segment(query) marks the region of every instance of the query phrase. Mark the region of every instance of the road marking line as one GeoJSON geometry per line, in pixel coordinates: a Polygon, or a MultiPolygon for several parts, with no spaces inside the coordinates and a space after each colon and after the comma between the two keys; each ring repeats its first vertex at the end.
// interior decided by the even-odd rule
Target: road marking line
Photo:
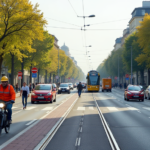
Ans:
{"type": "Polygon", "coordinates": [[[78,138],[76,138],[76,141],[75,146],[77,146],[78,142],[78,138]]]}
{"type": "Polygon", "coordinates": [[[51,112],[49,111],[45,112],[47,113],[51,112]]]}
{"type": "Polygon", "coordinates": [[[28,108],[24,110],[31,110],[37,107],[26,107],[28,108]]]}
{"type": "Polygon", "coordinates": [[[85,107],[78,107],[77,110],[85,110],[85,107]]]}
{"type": "Polygon", "coordinates": [[[82,132],[82,128],[81,126],[80,132],[82,132]]]}
{"type": "Polygon", "coordinates": [[[142,113],[140,111],[137,112],[142,113]]]}
{"type": "Polygon", "coordinates": [[[143,107],[144,109],[149,110],[150,110],[150,107],[143,107]]]}
{"type": "Polygon", "coordinates": [[[20,111],[15,112],[11,115],[14,115],[22,111],[21,109],[20,111]]]}
{"type": "Polygon", "coordinates": [[[119,110],[115,107],[107,107],[107,109],[109,109],[111,111],[117,111],[119,110]]]}
{"type": "Polygon", "coordinates": [[[80,146],[81,137],[80,139],[79,137],[78,142],[78,146],[80,146]]]}
{"type": "Polygon", "coordinates": [[[129,105],[127,104],[126,104],[127,106],[131,107],[133,107],[129,105]]]}
{"type": "Polygon", "coordinates": [[[18,107],[12,107],[12,109],[16,109],[18,107]]]}
{"type": "Polygon", "coordinates": [[[36,121],[38,120],[36,119],[33,120],[26,124],[27,126],[31,124],[36,121]]]}
{"type": "Polygon", "coordinates": [[[131,107],[127,107],[128,109],[133,110],[139,110],[137,108],[131,107]]]}
{"type": "Polygon", "coordinates": [[[41,110],[52,110],[54,108],[52,107],[45,107],[45,108],[41,110]]]}
{"type": "Polygon", "coordinates": [[[89,107],[90,110],[94,110],[94,108],[93,107],[89,107]]]}

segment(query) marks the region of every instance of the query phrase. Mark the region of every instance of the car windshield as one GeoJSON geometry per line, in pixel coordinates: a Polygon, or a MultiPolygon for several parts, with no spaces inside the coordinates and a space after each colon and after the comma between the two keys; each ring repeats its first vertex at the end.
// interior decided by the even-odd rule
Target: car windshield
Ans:
{"type": "Polygon", "coordinates": [[[127,88],[129,89],[127,90],[132,91],[141,91],[141,88],[137,86],[131,86],[127,88]]]}
{"type": "Polygon", "coordinates": [[[35,88],[35,90],[51,90],[51,85],[37,85],[35,88]]]}
{"type": "Polygon", "coordinates": [[[60,87],[68,87],[68,84],[60,84],[60,87]]]}
{"type": "Polygon", "coordinates": [[[72,85],[72,83],[69,83],[69,85],[72,85]]]}

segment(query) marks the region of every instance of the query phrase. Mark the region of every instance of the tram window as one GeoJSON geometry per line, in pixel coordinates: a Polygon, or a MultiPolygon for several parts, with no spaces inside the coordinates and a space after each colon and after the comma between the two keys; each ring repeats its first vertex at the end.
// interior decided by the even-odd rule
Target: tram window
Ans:
{"type": "Polygon", "coordinates": [[[92,76],[88,77],[90,78],[90,85],[97,85],[98,83],[98,76],[92,76]]]}

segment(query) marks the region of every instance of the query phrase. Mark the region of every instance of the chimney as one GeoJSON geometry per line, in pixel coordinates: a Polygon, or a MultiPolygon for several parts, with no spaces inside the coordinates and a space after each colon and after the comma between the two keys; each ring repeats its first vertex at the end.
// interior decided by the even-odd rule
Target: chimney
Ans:
{"type": "Polygon", "coordinates": [[[150,1],[143,1],[143,7],[150,7],[150,1]]]}

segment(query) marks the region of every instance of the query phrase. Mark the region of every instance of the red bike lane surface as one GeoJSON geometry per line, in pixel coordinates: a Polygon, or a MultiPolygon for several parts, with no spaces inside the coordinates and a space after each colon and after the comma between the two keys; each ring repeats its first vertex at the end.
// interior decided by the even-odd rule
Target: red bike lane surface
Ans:
{"type": "Polygon", "coordinates": [[[64,103],[49,114],[43,119],[41,120],[35,125],[28,130],[28,131],[21,135],[20,136],[5,147],[1,150],[33,150],[41,141],[53,127],[65,113],[77,98],[78,97],[77,94],[74,94],[74,95],[64,102],[64,103]]]}

